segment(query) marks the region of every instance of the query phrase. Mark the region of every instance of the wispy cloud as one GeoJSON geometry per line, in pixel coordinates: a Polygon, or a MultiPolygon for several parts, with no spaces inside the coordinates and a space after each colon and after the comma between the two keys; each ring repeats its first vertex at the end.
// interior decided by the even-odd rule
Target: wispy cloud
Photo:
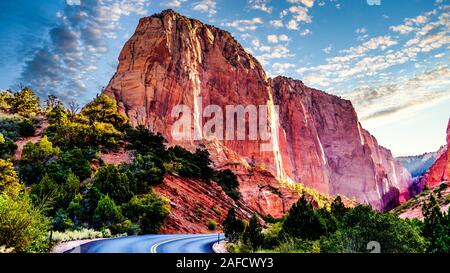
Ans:
{"type": "Polygon", "coordinates": [[[269,4],[272,1],[270,0],[249,0],[249,6],[251,9],[258,10],[268,13],[271,13],[273,9],[269,4]]]}
{"type": "Polygon", "coordinates": [[[234,28],[242,32],[251,30],[249,31],[256,30],[259,24],[260,26],[263,22],[261,18],[257,17],[256,17],[252,19],[249,19],[237,20],[233,21],[224,23],[222,25],[234,28]]]}
{"type": "Polygon", "coordinates": [[[192,8],[194,11],[198,11],[203,13],[207,13],[209,15],[207,16],[212,16],[216,15],[217,11],[216,5],[216,1],[214,0],[201,0],[203,1],[196,2],[192,4],[192,8]]]}
{"type": "Polygon", "coordinates": [[[165,1],[160,4],[163,6],[164,6],[172,8],[177,8],[181,6],[182,4],[183,3],[187,1],[188,0],[168,0],[170,1],[165,1]]]}
{"type": "Polygon", "coordinates": [[[32,56],[25,63],[19,81],[34,88],[39,95],[44,97],[50,94],[58,95],[64,99],[82,96],[86,90],[85,75],[94,69],[96,60],[103,54],[108,51],[107,38],[116,38],[116,31],[119,25],[120,18],[134,13],[139,14],[145,14],[146,0],[124,1],[109,1],[91,0],[93,1],[68,2],[63,12],[58,13],[58,24],[49,30],[49,40],[36,50],[32,56]]]}
{"type": "Polygon", "coordinates": [[[350,94],[345,97],[351,100],[358,112],[361,119],[365,121],[382,118],[393,115],[430,102],[445,98],[450,97],[450,89],[446,88],[450,85],[450,70],[448,66],[444,66],[431,70],[429,70],[415,77],[410,78],[402,82],[388,84],[376,87],[362,87],[355,90],[350,94]]]}

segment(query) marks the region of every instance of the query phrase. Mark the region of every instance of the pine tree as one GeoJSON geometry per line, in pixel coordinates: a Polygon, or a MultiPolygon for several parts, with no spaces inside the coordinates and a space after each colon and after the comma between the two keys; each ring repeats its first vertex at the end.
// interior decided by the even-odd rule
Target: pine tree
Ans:
{"type": "Polygon", "coordinates": [[[450,223],[448,214],[442,214],[440,206],[433,193],[430,196],[429,202],[423,205],[422,211],[424,218],[423,233],[424,237],[428,239],[430,243],[428,250],[429,252],[442,253],[450,253],[450,223]]]}
{"type": "Polygon", "coordinates": [[[227,216],[225,219],[222,223],[224,233],[229,242],[236,242],[241,236],[244,231],[245,227],[245,223],[240,219],[236,218],[235,210],[234,208],[230,208],[228,212],[227,216]]]}
{"type": "Polygon", "coordinates": [[[40,108],[40,101],[38,97],[34,94],[32,90],[26,87],[20,91],[14,94],[14,97],[10,99],[9,104],[11,105],[10,112],[26,117],[30,117],[35,115],[39,112],[40,108]]]}
{"type": "Polygon", "coordinates": [[[262,233],[262,227],[256,215],[257,214],[254,214],[246,228],[243,237],[245,243],[249,246],[255,251],[256,250],[262,245],[264,238],[263,234],[262,233]]]}
{"type": "Polygon", "coordinates": [[[325,234],[326,229],[323,223],[321,222],[320,217],[314,210],[312,206],[306,199],[303,195],[296,204],[294,204],[291,208],[288,215],[283,223],[283,227],[282,230],[284,234],[290,236],[303,239],[314,240],[325,234]]]}

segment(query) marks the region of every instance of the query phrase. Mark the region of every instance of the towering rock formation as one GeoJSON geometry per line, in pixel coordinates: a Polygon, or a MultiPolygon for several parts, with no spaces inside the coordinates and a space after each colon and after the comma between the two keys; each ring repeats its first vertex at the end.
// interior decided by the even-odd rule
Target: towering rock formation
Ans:
{"type": "MultiPolygon", "coordinates": [[[[103,92],[117,100],[120,110],[129,117],[133,124],[142,124],[166,136],[170,144],[179,144],[190,147],[200,142],[192,140],[177,141],[172,135],[172,125],[180,118],[172,116],[173,106],[185,105],[192,110],[192,134],[208,141],[203,141],[218,166],[226,166],[232,163],[241,165],[241,188],[245,202],[250,203],[266,195],[265,213],[270,213],[274,208],[273,198],[266,196],[269,192],[261,182],[265,177],[245,175],[245,170],[249,170],[251,166],[263,169],[282,180],[293,183],[300,182],[330,195],[341,194],[371,205],[380,210],[391,208],[408,197],[408,189],[411,178],[408,172],[394,160],[389,150],[379,146],[375,138],[361,127],[351,102],[306,86],[300,81],[283,77],[269,79],[258,61],[244,50],[240,44],[227,32],[167,10],[155,15],[141,19],[134,34],[125,45],[120,55],[118,70],[103,92]],[[202,111],[209,105],[218,105],[225,113],[227,105],[257,106],[264,105],[268,106],[267,121],[272,140],[267,151],[261,150],[262,145],[268,145],[267,141],[260,136],[253,140],[218,140],[204,135],[200,129],[210,118],[203,118],[202,111]],[[280,107],[277,114],[275,105],[280,107]]],[[[253,126],[255,122],[245,119],[246,128],[253,126]]]]}
{"type": "Polygon", "coordinates": [[[428,188],[432,188],[436,186],[445,181],[448,182],[450,181],[450,118],[449,120],[447,130],[447,136],[446,140],[447,144],[440,149],[437,153],[438,154],[438,158],[421,180],[421,186],[427,186],[428,188]]]}

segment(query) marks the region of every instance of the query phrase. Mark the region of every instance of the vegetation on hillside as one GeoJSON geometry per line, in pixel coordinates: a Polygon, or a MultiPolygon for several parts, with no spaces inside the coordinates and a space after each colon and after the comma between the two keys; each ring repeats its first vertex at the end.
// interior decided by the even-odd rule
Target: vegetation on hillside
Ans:
{"type": "MultiPolygon", "coordinates": [[[[78,238],[84,234],[96,237],[115,236],[123,234],[138,234],[159,233],[170,210],[170,201],[154,192],[153,187],[160,184],[168,171],[183,177],[202,180],[208,183],[214,180],[234,199],[239,199],[238,184],[233,172],[227,171],[218,172],[211,168],[211,162],[208,151],[201,148],[192,153],[179,146],[167,148],[165,139],[141,126],[133,128],[126,117],[118,113],[116,102],[105,95],[100,95],[81,109],[72,103],[67,108],[56,96],[49,96],[41,108],[40,101],[28,87],[15,93],[8,91],[0,92],[0,110],[2,114],[0,121],[0,246],[8,251],[23,252],[47,252],[52,240],[65,240],[72,237],[78,238]],[[48,120],[48,126],[41,137],[36,143],[25,143],[19,160],[13,161],[13,156],[17,148],[15,141],[35,134],[38,118],[48,120]],[[124,149],[134,154],[132,162],[115,165],[105,165],[100,154],[124,149]]],[[[211,221],[205,224],[213,231],[216,227],[216,223],[211,221]]]]}
{"type": "Polygon", "coordinates": [[[340,196],[336,197],[328,209],[323,208],[314,209],[304,196],[293,206],[285,217],[270,224],[267,229],[263,231],[257,217],[253,217],[249,224],[236,218],[234,210],[230,210],[227,217],[223,223],[225,235],[230,243],[229,250],[233,252],[255,252],[334,253],[366,253],[374,250],[371,245],[379,245],[381,253],[420,253],[424,252],[437,253],[450,253],[450,216],[446,213],[442,213],[438,203],[432,194],[430,198],[423,208],[424,221],[399,219],[395,214],[378,212],[365,205],[360,205],[353,208],[346,208],[342,202],[340,196]]]}

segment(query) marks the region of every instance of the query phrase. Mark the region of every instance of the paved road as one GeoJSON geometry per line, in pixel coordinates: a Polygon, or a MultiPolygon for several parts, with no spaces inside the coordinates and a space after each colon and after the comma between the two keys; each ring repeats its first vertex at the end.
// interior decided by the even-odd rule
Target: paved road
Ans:
{"type": "MultiPolygon", "coordinates": [[[[83,245],[68,252],[73,253],[212,253],[212,246],[218,239],[218,234],[178,234],[176,235],[152,235],[132,236],[94,241],[83,245]]],[[[221,235],[219,239],[223,240],[223,235],[221,235]]]]}

